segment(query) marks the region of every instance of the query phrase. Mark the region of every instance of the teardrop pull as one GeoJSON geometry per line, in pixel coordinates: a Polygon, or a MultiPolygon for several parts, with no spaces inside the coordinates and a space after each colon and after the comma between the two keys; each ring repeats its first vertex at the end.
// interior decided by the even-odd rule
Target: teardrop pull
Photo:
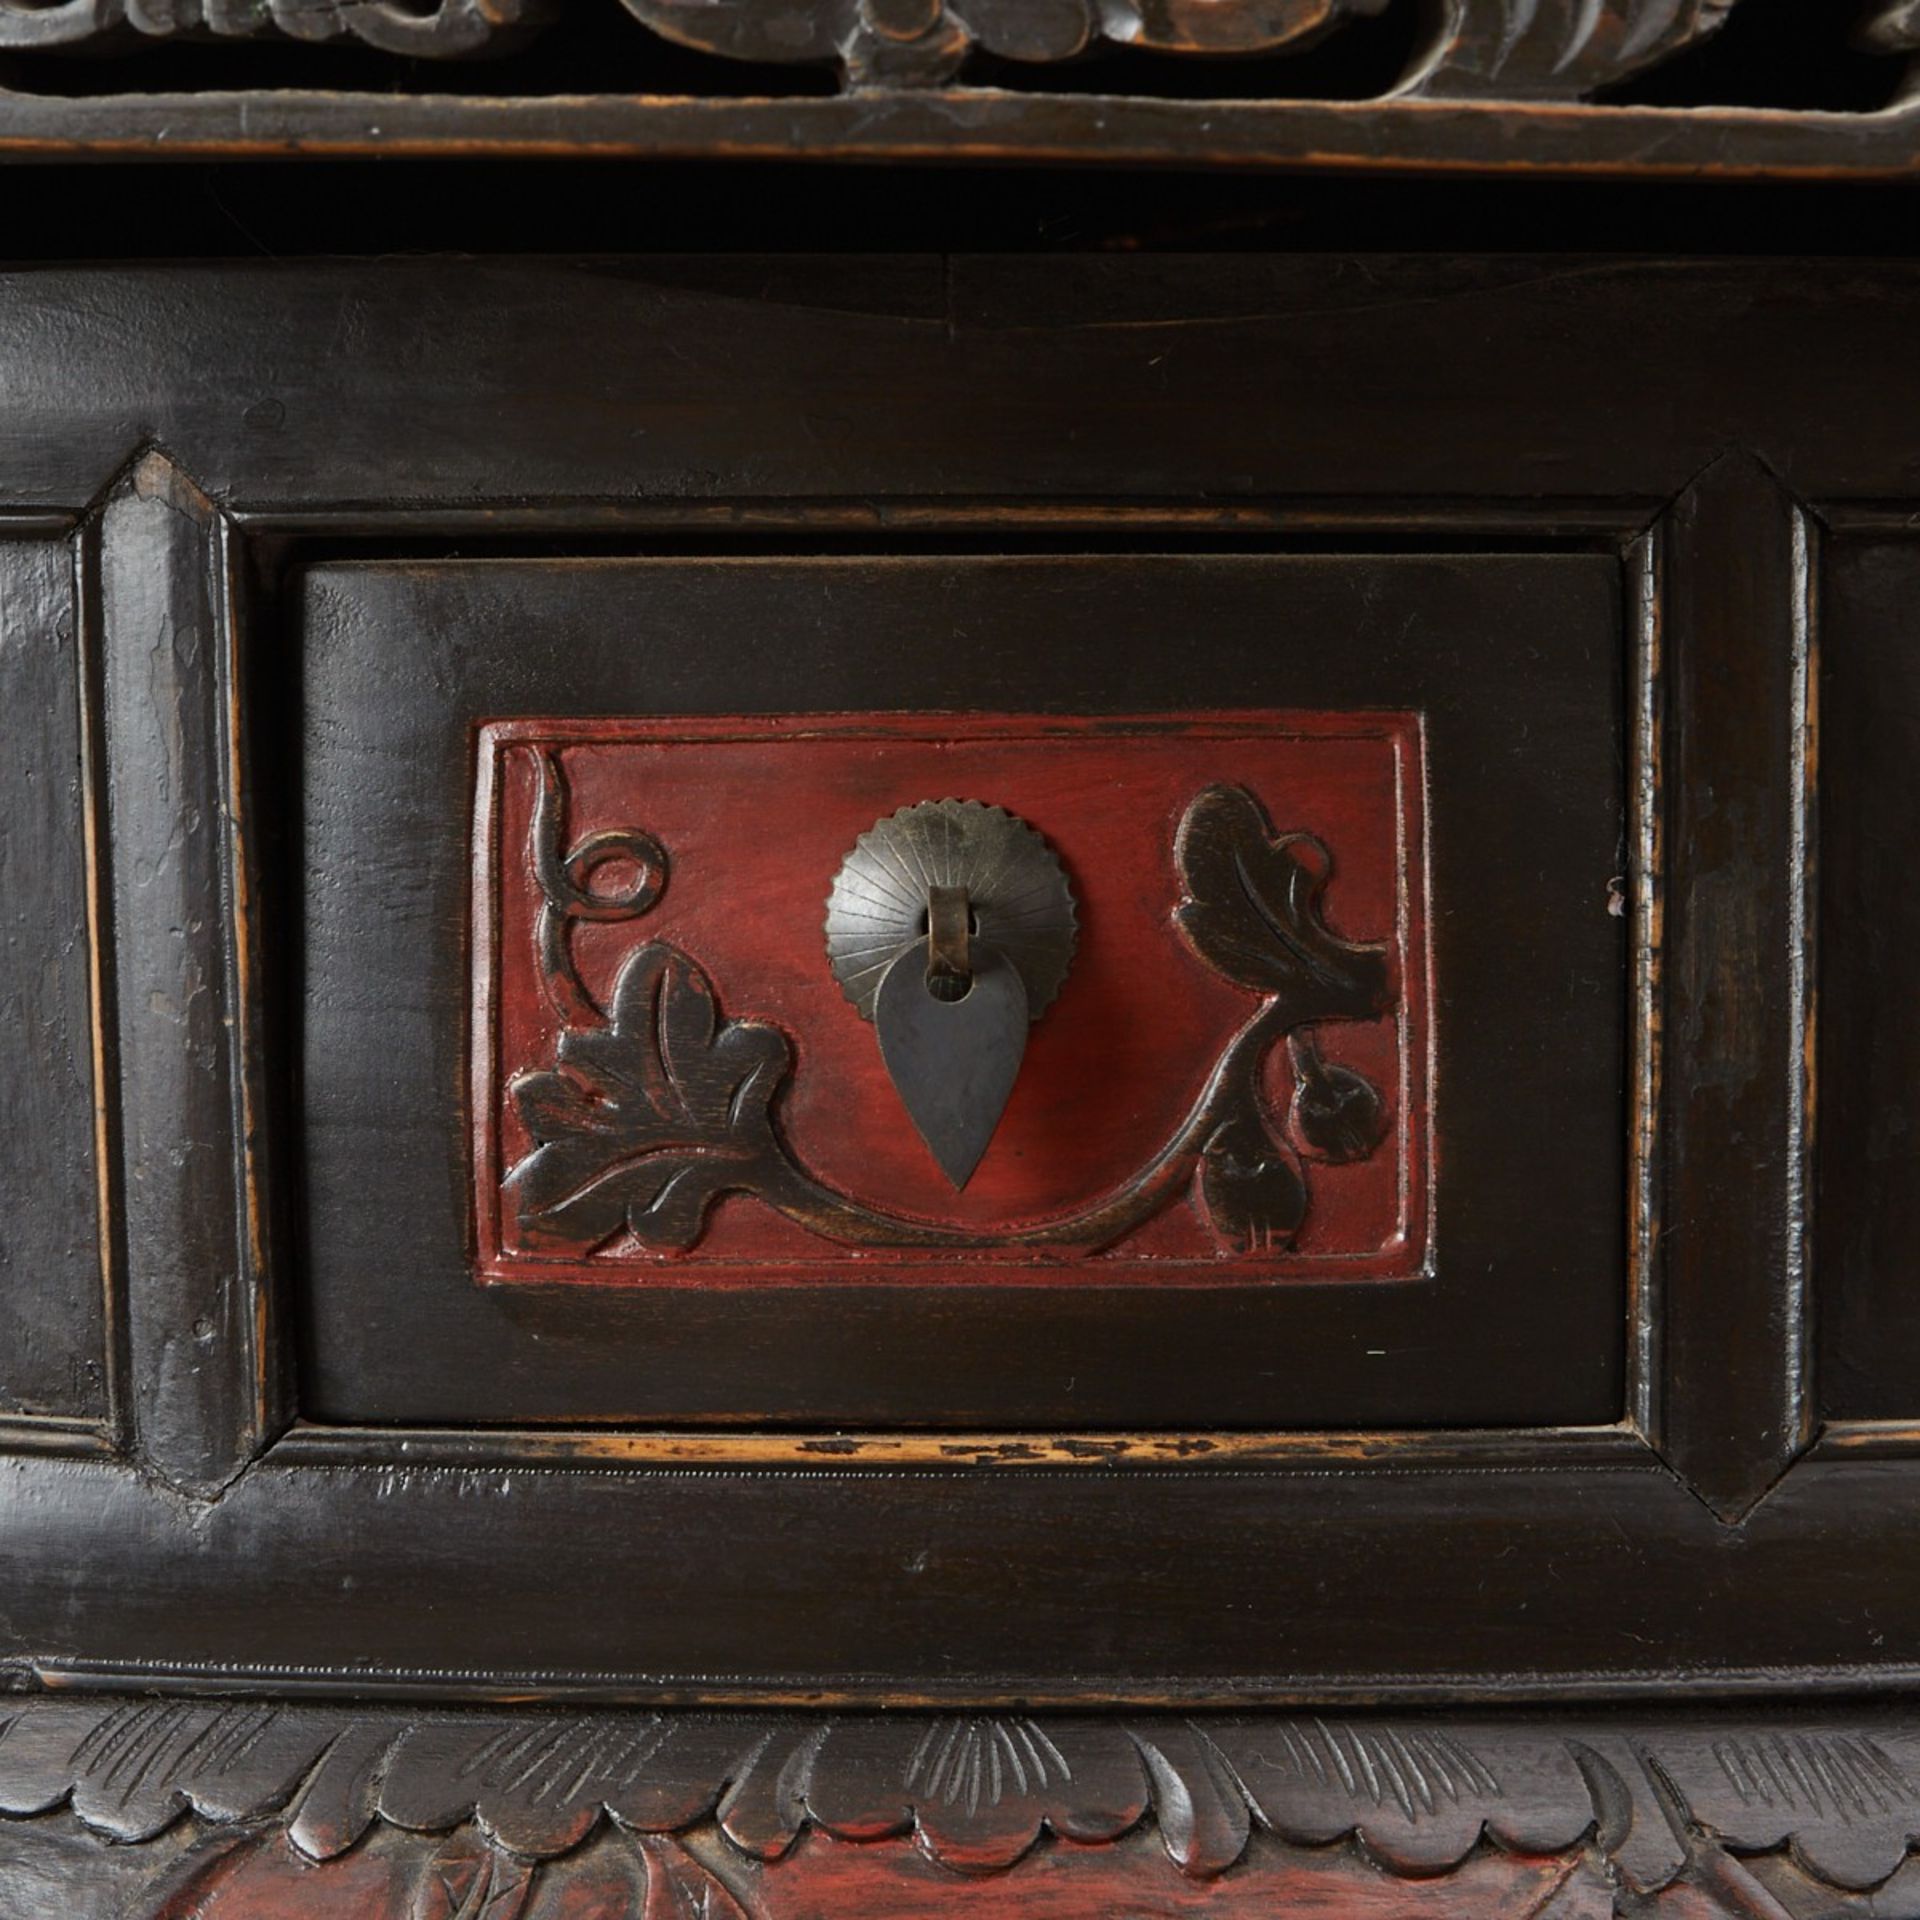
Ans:
{"type": "Polygon", "coordinates": [[[874,1021],[885,1068],[917,1131],[955,1188],[963,1190],[981,1160],[1005,1110],[1023,1059],[1030,1023],[1028,999],[1019,971],[997,950],[973,940],[963,992],[951,998],[952,973],[930,972],[927,947],[915,944],[889,965],[875,1000],[874,1021]]]}
{"type": "Polygon", "coordinates": [[[970,799],[917,802],[884,818],[861,835],[836,874],[827,904],[825,931],[829,961],[847,999],[875,1026],[885,1068],[917,1131],[955,1188],[964,1188],[983,1156],[1005,1109],[1023,1057],[1028,1029],[1057,995],[1073,961],[1077,927],[1073,895],[1063,868],[1038,831],[1007,810],[970,799]]]}

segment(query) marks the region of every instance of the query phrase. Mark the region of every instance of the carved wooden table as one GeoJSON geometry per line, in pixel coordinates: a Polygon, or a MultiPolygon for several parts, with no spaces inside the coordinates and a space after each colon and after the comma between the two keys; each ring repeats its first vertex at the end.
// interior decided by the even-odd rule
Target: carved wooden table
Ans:
{"type": "MultiPolygon", "coordinates": [[[[27,262],[0,272],[0,1084],[0,1920],[613,1920],[1222,1912],[1898,1920],[1920,1908],[1920,1298],[1910,1281],[1920,1020],[1917,268],[1905,260],[1485,251],[741,252],[722,230],[699,254],[27,262]]],[[[206,8],[0,0],[0,142],[44,160],[135,149],[977,155],[1646,173],[1904,174],[1918,151],[1895,57],[1920,35],[1910,4],[1743,21],[1757,0],[834,4],[206,8]],[[387,62],[508,47],[474,92],[387,62]]]]}

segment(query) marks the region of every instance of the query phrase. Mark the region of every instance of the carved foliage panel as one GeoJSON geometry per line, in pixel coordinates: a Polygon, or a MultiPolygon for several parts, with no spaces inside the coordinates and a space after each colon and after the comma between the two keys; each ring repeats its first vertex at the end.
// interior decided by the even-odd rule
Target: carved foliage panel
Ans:
{"type": "MultiPolygon", "coordinates": [[[[984,1278],[1094,1265],[1102,1281],[1406,1277],[1426,1259],[1427,961],[1421,731],[1407,715],[1245,715],[1084,723],[959,718],[494,725],[485,731],[476,826],[475,1207],[487,1280],[782,1277],[786,1274],[984,1278]],[[852,913],[843,980],[820,930],[836,866],[874,822],[958,787],[1033,824],[1059,856],[1081,926],[1070,966],[1035,1014],[1010,1098],[975,1173],[958,1192],[909,1124],[858,987],[894,955],[860,943],[897,895],[909,924],[923,879],[914,840],[873,841],[875,867],[852,913]]],[[[1044,885],[1020,874],[1004,938],[1023,955],[1042,937],[1021,920],[1044,885]]],[[[986,911],[1011,854],[995,852],[979,877],[986,911]]]]}
{"type": "MultiPolygon", "coordinates": [[[[974,55],[1045,68],[1111,50],[1210,58],[1291,53],[1415,0],[807,0],[621,0],[653,33],[706,54],[773,67],[808,64],[836,68],[851,90],[894,90],[954,84],[974,55]]],[[[1737,0],[1440,0],[1425,10],[1402,88],[1415,93],[1576,100],[1707,38],[1720,27],[1737,0]]],[[[393,0],[0,0],[0,48],[35,51],[86,44],[131,45],[158,37],[229,39],[275,35],[309,43],[347,38],[404,57],[460,58],[508,52],[532,33],[564,21],[569,8],[612,5],[613,0],[439,0],[420,8],[393,0]]],[[[1896,7],[1875,29],[1880,38],[1900,36],[1906,18],[1896,7]]]]}

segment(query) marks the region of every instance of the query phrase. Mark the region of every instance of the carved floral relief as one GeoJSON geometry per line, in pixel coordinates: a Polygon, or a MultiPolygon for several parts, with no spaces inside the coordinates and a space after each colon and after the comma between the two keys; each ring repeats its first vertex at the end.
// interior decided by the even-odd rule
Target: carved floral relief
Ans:
{"type": "Polygon", "coordinates": [[[1405,1278],[1424,1260],[1428,1150],[1424,858],[1418,725],[1403,715],[1054,724],[1013,720],[504,724],[485,730],[476,833],[475,1198],[485,1278],[644,1281],[686,1260],[689,1275],[770,1279],[839,1269],[871,1278],[1031,1277],[1093,1261],[1103,1279],[1405,1278]],[[1074,972],[1036,1025],[1001,1128],[964,1194],[937,1178],[822,947],[819,914],[839,852],[864,822],[931,785],[957,781],[1018,799],[1066,851],[1084,918],[1074,972]],[[1294,809],[1280,823],[1257,785],[1294,809]]]}

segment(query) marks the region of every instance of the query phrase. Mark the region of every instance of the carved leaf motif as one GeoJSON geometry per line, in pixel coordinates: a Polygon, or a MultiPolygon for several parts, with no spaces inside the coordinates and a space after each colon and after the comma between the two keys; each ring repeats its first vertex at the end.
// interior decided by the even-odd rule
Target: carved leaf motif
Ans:
{"type": "Polygon", "coordinates": [[[1151,1738],[1139,1731],[1133,1736],[1152,1788],[1153,1806],[1163,1846],[1174,1863],[1199,1879],[1226,1872],[1243,1856],[1251,1834],[1253,1805],[1248,1789],[1226,1754],[1201,1725],[1156,1725],[1151,1738]]]}
{"type": "MultiPolygon", "coordinates": [[[[683,45],[743,61],[789,64],[826,63],[851,59],[856,43],[873,33],[860,0],[807,0],[807,4],[789,4],[783,0],[623,0],[629,11],[651,29],[683,45]]],[[[927,36],[908,30],[878,36],[904,46],[927,36]]],[[[930,23],[940,23],[939,0],[932,0],[916,10],[930,23]]],[[[916,9],[882,9],[896,14],[916,9]]]]}
{"type": "Polygon", "coordinates": [[[13,1720],[0,1743],[0,1814],[43,1812],[70,1797],[75,1811],[90,1827],[124,1841],[145,1840],[164,1831],[190,1809],[214,1821],[251,1818],[280,1803],[288,1785],[327,1748],[334,1729],[326,1715],[298,1709],[182,1701],[134,1701],[103,1710],[90,1704],[62,1701],[13,1720]]]}
{"type": "Polygon", "coordinates": [[[696,962],[668,944],[643,945],[626,961],[614,988],[607,1027],[568,1030],[558,1043],[556,1067],[517,1076],[510,1089],[535,1147],[506,1178],[529,1233],[573,1246],[596,1246],[624,1229],[651,1248],[682,1251],[698,1241],[709,1205],[723,1192],[752,1186],[780,1158],[769,1106],[792,1061],[787,1040],[776,1028],[748,1020],[722,1021],[711,982],[696,962]]]}
{"type": "Polygon", "coordinates": [[[949,0],[946,12],[975,43],[1008,58],[1036,61],[1055,61],[1073,58],[1088,47],[1100,25],[1090,0],[949,0]]]}
{"type": "Polygon", "coordinates": [[[1049,1833],[1078,1844],[1102,1844],[1134,1829],[1148,1810],[1150,1788],[1133,1741],[1117,1722],[1046,1721],[1026,1716],[969,1715],[932,1719],[857,1717],[836,1723],[831,1736],[817,1742],[804,1778],[803,1805],[811,1820],[842,1839],[861,1842],[912,1831],[920,1849],[949,1868],[968,1873],[1000,1872],[1013,1866],[1049,1833]]]}
{"type": "MultiPolygon", "coordinates": [[[[276,1826],[215,1828],[189,1851],[183,1874],[165,1877],[143,1897],[115,1903],[111,1911],[130,1920],[286,1920],[286,1916],[378,1916],[380,1920],[413,1920],[421,1890],[423,1844],[413,1837],[383,1833],[346,1855],[317,1864],[299,1854],[276,1826]]],[[[87,1878],[72,1890],[79,1900],[34,1910],[79,1917],[107,1912],[86,1898],[98,1876],[98,1858],[83,1869],[87,1878]]],[[[513,1920],[509,1909],[489,1915],[487,1920],[513,1920]]],[[[138,1854],[139,1848],[114,1848],[115,1855],[138,1854]]],[[[433,1920],[447,1920],[445,1908],[433,1920]]]]}
{"type": "MultiPolygon", "coordinates": [[[[1286,1849],[1358,1842],[1365,1912],[1430,1911],[1426,1901],[1383,1876],[1425,1880],[1449,1914],[1519,1911],[1469,1876],[1498,1856],[1605,1863],[1626,1914],[1670,1889],[1679,1919],[1721,1909],[1703,1891],[1733,1892],[1727,1912],[1777,1915],[1768,1886],[1820,1895],[1794,1912],[1909,1913],[1915,1878],[1909,1843],[1920,1824],[1920,1733],[1910,1712],[1635,1721],[1234,1717],[1190,1724],[1173,1720],[580,1712],[476,1714],[16,1696],[0,1720],[0,1820],[12,1819],[8,1913],[157,1913],[178,1920],[248,1920],[323,1913],[339,1920],[744,1920],[746,1894],[808,1857],[807,1832],[864,1845],[907,1833],[940,1869],[1010,1870],[1048,1834],[1085,1849],[1154,1830],[1182,1872],[1205,1879],[1239,1866],[1255,1831],[1286,1849]],[[292,1840],[308,1802],[360,1803],[328,1776],[363,1777],[371,1754],[384,1755],[377,1800],[324,1859],[292,1840]],[[202,1831],[160,1844],[162,1803],[198,1814],[202,1831]],[[728,1850],[758,1864],[732,1889],[728,1850]],[[40,1818],[71,1798],[75,1820],[40,1818]],[[172,1779],[149,1794],[152,1769],[172,1779]]],[[[1195,1912],[1214,1906],[1141,1879],[1147,1905],[1195,1912]]],[[[1606,1900],[1554,1898],[1527,1913],[1605,1915],[1606,1900]]],[[[1046,1866],[999,1904],[1048,1906],[1046,1866]]]]}
{"type": "Polygon", "coordinates": [[[19,4],[17,0],[6,0],[0,7],[0,48],[25,49],[76,44],[112,33],[122,22],[122,10],[104,0],[59,0],[58,4],[33,5],[19,4]]]}
{"type": "MultiPolygon", "coordinates": [[[[652,1763],[673,1734],[654,1716],[608,1714],[591,1716],[493,1716],[428,1722],[410,1730],[386,1761],[376,1804],[381,1817],[417,1831],[444,1831],[472,1819],[511,1853],[541,1859],[576,1847],[592,1833],[606,1804],[617,1802],[622,1818],[641,1824],[664,1813],[674,1823],[698,1813],[668,1791],[664,1809],[653,1796],[659,1777],[652,1763]]],[[[694,1760],[695,1771],[722,1759],[694,1760]]]]}
{"type": "Polygon", "coordinates": [[[1469,1731],[1371,1720],[1274,1720],[1220,1728],[1218,1753],[1257,1808],[1262,1822],[1291,1842],[1318,1846],[1357,1833],[1373,1856],[1400,1873],[1437,1873],[1458,1866],[1487,1835],[1520,1851],[1550,1852],[1575,1843],[1591,1815],[1578,1774],[1563,1752],[1547,1741],[1527,1749],[1523,1792],[1510,1796],[1469,1731]]]}
{"type": "Polygon", "coordinates": [[[1574,100],[1655,64],[1713,34],[1724,22],[1737,0],[1444,0],[1439,27],[1428,53],[1404,91],[1508,99],[1545,98],[1574,100]]]}
{"type": "Polygon", "coordinates": [[[1920,1780],[1911,1745],[1868,1729],[1751,1725],[1717,1727],[1710,1735],[1681,1729],[1660,1742],[1649,1772],[1656,1792],[1684,1808],[1691,1822],[1723,1844],[1748,1853],[1775,1847],[1789,1833],[1798,1862],[1829,1884],[1863,1891],[1878,1886],[1899,1868],[1920,1820],[1920,1780]]]}
{"type": "Polygon", "coordinates": [[[1331,862],[1324,846],[1309,834],[1274,835],[1262,806],[1243,788],[1216,785],[1196,796],[1181,823],[1175,851],[1185,895],[1175,917],[1190,945],[1212,968],[1239,985],[1282,998],[1294,1026],[1322,1020],[1374,1018],[1387,1008],[1391,989],[1389,955],[1384,945],[1348,943],[1330,932],[1320,913],[1331,862]]]}

